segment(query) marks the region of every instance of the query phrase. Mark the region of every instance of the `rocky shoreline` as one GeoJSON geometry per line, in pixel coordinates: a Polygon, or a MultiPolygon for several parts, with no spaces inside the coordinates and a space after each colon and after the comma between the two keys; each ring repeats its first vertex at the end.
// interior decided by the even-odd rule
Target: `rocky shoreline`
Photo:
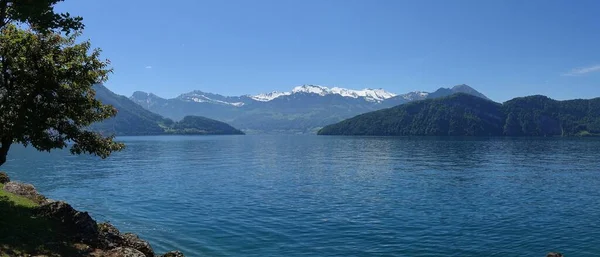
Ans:
{"type": "MultiPolygon", "coordinates": [[[[122,233],[110,223],[97,223],[87,212],[83,212],[76,210],[66,202],[49,199],[38,193],[33,185],[17,182],[11,182],[8,176],[4,173],[0,172],[0,184],[3,184],[3,191],[26,198],[37,204],[37,206],[33,207],[32,215],[36,219],[46,219],[58,225],[61,231],[65,231],[65,235],[62,239],[63,242],[69,242],[72,248],[76,249],[76,256],[105,257],[184,257],[183,253],[177,251],[173,251],[160,255],[156,254],[149,243],[132,233],[122,233]]],[[[64,256],[59,253],[37,254],[10,252],[10,247],[3,246],[0,250],[0,256],[64,256]]]]}

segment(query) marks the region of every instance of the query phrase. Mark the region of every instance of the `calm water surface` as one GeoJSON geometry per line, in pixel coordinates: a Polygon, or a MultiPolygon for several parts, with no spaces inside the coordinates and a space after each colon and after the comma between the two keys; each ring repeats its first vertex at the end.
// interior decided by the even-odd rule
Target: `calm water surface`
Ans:
{"type": "Polygon", "coordinates": [[[35,184],[41,192],[51,198],[66,200],[77,208],[89,211],[95,219],[111,221],[123,231],[135,232],[151,242],[157,252],[180,249],[189,256],[544,256],[549,251],[561,251],[568,256],[600,256],[600,140],[594,139],[372,138],[299,136],[226,136],[184,137],[169,136],[165,137],[120,137],[129,147],[105,160],[84,156],[71,156],[65,151],[42,153],[20,147],[11,148],[8,163],[2,167],[15,179],[35,184]]]}

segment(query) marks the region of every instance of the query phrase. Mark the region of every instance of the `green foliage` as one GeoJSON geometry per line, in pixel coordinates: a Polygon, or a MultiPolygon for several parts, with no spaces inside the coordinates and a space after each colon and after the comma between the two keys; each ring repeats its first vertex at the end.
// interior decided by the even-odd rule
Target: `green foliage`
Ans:
{"type": "Polygon", "coordinates": [[[582,135],[590,135],[600,133],[600,98],[588,100],[577,100],[559,101],[553,100],[547,97],[539,95],[512,99],[503,104],[503,111],[507,113],[507,117],[504,134],[511,136],[552,136],[561,135],[565,136],[582,135]]]}
{"type": "Polygon", "coordinates": [[[447,97],[410,103],[391,108],[364,114],[323,128],[317,133],[321,135],[424,135],[449,136],[587,136],[600,134],[600,98],[585,100],[558,101],[542,96],[536,96],[517,98],[500,104],[477,97],[461,93],[447,97]]]}
{"type": "Polygon", "coordinates": [[[39,32],[48,32],[54,30],[60,30],[68,33],[73,30],[78,30],[83,29],[82,17],[73,17],[68,13],[54,13],[54,5],[64,0],[0,0],[0,29],[12,22],[24,23],[25,24],[39,32]]]}
{"type": "Polygon", "coordinates": [[[91,48],[90,42],[76,43],[76,34],[66,37],[53,33],[42,34],[20,29],[13,25],[7,25],[0,35],[0,138],[2,145],[0,149],[0,164],[4,163],[7,151],[12,143],[18,143],[25,146],[30,145],[41,151],[48,151],[52,149],[69,147],[73,154],[89,153],[105,158],[112,152],[123,148],[123,144],[114,142],[112,137],[106,137],[85,129],[91,124],[114,116],[117,111],[111,106],[105,105],[96,99],[92,84],[104,81],[111,70],[107,68],[108,62],[99,59],[100,50],[91,48]]]}
{"type": "Polygon", "coordinates": [[[69,241],[68,232],[64,231],[58,222],[46,218],[36,217],[35,212],[38,204],[26,198],[3,191],[3,185],[0,184],[0,256],[28,256],[32,255],[57,256],[79,256],[78,251],[74,246],[77,242],[69,241]]]}
{"type": "Polygon", "coordinates": [[[360,115],[333,125],[327,126],[320,130],[318,134],[325,135],[414,135],[451,136],[469,135],[474,136],[494,135],[501,132],[501,128],[498,124],[503,116],[499,109],[499,104],[485,99],[465,94],[456,94],[449,97],[413,102],[391,108],[360,115]]]}
{"type": "Polygon", "coordinates": [[[31,208],[36,207],[39,205],[38,204],[31,200],[27,198],[9,193],[3,190],[4,186],[3,184],[0,184],[0,198],[4,198],[9,201],[13,202],[16,205],[21,206],[27,208],[31,208]]]}

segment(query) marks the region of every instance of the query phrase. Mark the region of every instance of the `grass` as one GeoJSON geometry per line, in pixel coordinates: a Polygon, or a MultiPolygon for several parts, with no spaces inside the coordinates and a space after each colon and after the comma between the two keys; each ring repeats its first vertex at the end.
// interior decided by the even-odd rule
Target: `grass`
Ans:
{"type": "Polygon", "coordinates": [[[44,218],[35,217],[35,211],[38,204],[26,198],[9,193],[3,190],[4,185],[0,184],[0,256],[42,255],[53,256],[78,256],[79,251],[73,247],[76,242],[70,242],[59,224],[55,221],[44,218]]]}
{"type": "Polygon", "coordinates": [[[11,202],[16,206],[20,206],[24,208],[34,208],[38,206],[39,205],[34,202],[24,197],[23,197],[9,193],[3,190],[4,186],[3,184],[0,184],[0,199],[5,198],[4,200],[7,200],[11,202]]]}
{"type": "Polygon", "coordinates": [[[590,137],[599,136],[599,134],[595,134],[588,131],[581,131],[577,133],[576,136],[583,137],[590,137]]]}

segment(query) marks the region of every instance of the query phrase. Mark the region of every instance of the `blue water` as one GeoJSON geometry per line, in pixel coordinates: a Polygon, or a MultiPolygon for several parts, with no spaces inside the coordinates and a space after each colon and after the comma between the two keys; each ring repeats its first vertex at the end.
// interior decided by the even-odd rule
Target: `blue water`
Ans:
{"type": "Polygon", "coordinates": [[[89,211],[95,218],[112,222],[123,231],[135,232],[151,242],[157,252],[179,249],[189,256],[543,256],[550,251],[560,251],[569,256],[600,256],[600,139],[383,138],[296,136],[223,136],[187,137],[131,137],[119,138],[127,144],[127,149],[105,160],[87,156],[71,156],[65,151],[42,153],[20,147],[11,148],[8,163],[1,167],[15,179],[35,184],[42,193],[52,198],[66,200],[77,208],[89,211]]]}

